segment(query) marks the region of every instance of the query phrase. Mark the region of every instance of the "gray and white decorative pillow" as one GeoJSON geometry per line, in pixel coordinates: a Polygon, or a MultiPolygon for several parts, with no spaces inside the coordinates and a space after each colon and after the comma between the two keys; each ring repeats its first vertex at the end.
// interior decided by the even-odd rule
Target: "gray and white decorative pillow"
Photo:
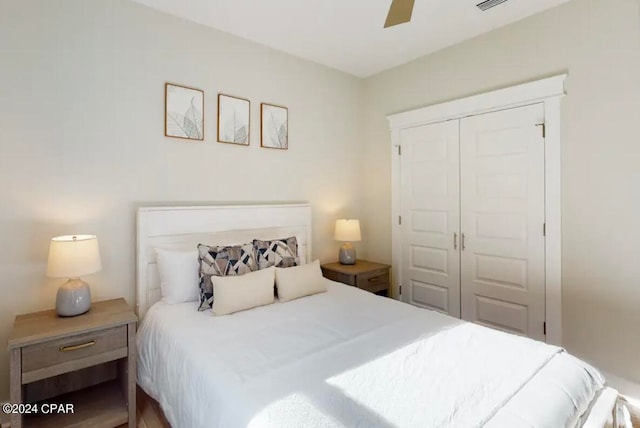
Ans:
{"type": "Polygon", "coordinates": [[[257,270],[257,265],[254,256],[253,246],[250,242],[239,246],[212,246],[201,244],[198,245],[199,258],[200,302],[199,311],[210,309],[214,300],[213,291],[213,286],[211,280],[211,276],[230,276],[241,275],[257,270]]]}
{"type": "Polygon", "coordinates": [[[295,266],[299,265],[298,246],[296,237],[266,241],[254,239],[253,244],[258,269],[262,269],[273,266],[282,268],[295,266]]]}

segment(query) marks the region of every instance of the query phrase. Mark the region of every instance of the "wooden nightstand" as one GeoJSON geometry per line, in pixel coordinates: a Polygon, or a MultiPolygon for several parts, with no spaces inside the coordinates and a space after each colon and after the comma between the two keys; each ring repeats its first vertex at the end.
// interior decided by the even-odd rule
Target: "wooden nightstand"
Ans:
{"type": "Polygon", "coordinates": [[[329,279],[349,285],[355,286],[361,289],[372,292],[379,295],[387,296],[390,286],[389,265],[370,262],[363,260],[357,260],[355,265],[343,265],[339,263],[332,263],[321,265],[323,276],[329,279]]]}
{"type": "Polygon", "coordinates": [[[11,428],[20,428],[24,425],[28,427],[113,427],[126,424],[131,428],[136,427],[136,358],[135,337],[137,318],[123,298],[94,303],[88,313],[75,317],[61,318],[52,310],[17,316],[8,342],[10,354],[10,399],[12,404],[26,404],[26,410],[37,410],[37,413],[22,415],[11,413],[11,428]],[[73,404],[73,413],[50,413],[52,404],[73,404]]]}

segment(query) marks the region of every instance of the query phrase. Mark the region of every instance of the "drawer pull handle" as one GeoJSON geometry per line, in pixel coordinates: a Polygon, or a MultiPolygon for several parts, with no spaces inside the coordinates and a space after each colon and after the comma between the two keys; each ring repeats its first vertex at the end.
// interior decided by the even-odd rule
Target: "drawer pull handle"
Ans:
{"type": "Polygon", "coordinates": [[[61,346],[59,349],[60,352],[68,352],[90,347],[96,344],[96,340],[91,340],[91,341],[81,344],[69,346],[61,346]]]}
{"type": "Polygon", "coordinates": [[[369,278],[368,281],[371,282],[376,282],[380,280],[380,277],[371,277],[373,278],[369,278]]]}

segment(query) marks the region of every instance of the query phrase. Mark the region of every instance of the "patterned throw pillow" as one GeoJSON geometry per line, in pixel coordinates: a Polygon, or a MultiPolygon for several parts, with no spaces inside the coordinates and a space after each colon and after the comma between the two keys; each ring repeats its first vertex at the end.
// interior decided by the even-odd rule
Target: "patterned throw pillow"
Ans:
{"type": "Polygon", "coordinates": [[[214,300],[213,291],[213,286],[211,280],[211,276],[226,276],[241,275],[258,270],[254,256],[253,245],[249,243],[239,246],[210,246],[202,244],[198,245],[199,258],[200,294],[200,302],[199,311],[210,309],[214,300]]]}
{"type": "Polygon", "coordinates": [[[255,252],[258,269],[262,269],[273,266],[282,268],[295,266],[299,265],[298,250],[298,246],[296,237],[290,237],[290,238],[267,241],[253,239],[253,245],[255,252]]]}

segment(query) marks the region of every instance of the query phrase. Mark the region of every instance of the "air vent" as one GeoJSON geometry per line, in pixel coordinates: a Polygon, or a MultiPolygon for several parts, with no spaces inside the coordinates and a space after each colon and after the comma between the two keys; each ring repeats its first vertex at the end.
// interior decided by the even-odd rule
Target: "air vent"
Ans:
{"type": "Polygon", "coordinates": [[[486,0],[476,5],[480,10],[485,11],[506,2],[508,0],[486,0]]]}

